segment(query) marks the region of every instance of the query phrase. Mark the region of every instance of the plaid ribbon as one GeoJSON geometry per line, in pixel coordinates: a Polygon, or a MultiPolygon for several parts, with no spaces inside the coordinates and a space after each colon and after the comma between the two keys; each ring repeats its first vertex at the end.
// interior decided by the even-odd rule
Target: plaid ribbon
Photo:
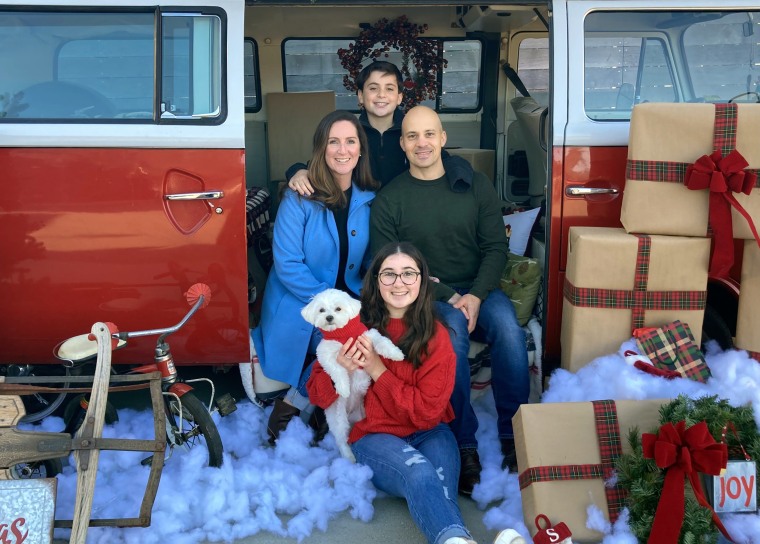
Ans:
{"type": "Polygon", "coordinates": [[[676,371],[682,376],[703,383],[711,376],[709,368],[687,324],[678,320],[665,326],[644,332],[636,338],[636,342],[641,352],[648,356],[657,367],[676,371]]]}
{"type": "Polygon", "coordinates": [[[563,290],[563,296],[572,305],[578,307],[588,307],[610,309],[623,309],[632,311],[632,329],[643,327],[645,312],[649,310],[701,310],[705,308],[706,298],[706,291],[647,291],[650,258],[651,254],[651,236],[635,234],[638,240],[637,258],[634,279],[634,290],[621,290],[576,287],[566,277],[563,290]]]}
{"type": "MultiPolygon", "coordinates": [[[[597,436],[601,463],[595,464],[529,467],[519,475],[520,490],[524,489],[536,482],[590,479],[600,479],[609,480],[613,475],[617,461],[622,455],[622,446],[620,432],[615,403],[610,400],[592,401],[597,436]]],[[[609,486],[605,484],[605,491],[609,517],[612,524],[616,521],[620,512],[625,506],[626,491],[617,483],[609,486]]]]}
{"type": "MultiPolygon", "coordinates": [[[[683,183],[687,170],[691,163],[627,159],[626,178],[631,180],[664,182],[683,183]]],[[[716,109],[713,145],[714,151],[720,151],[722,156],[726,155],[735,147],[737,118],[737,104],[715,104],[716,109]]],[[[755,183],[755,187],[760,188],[760,169],[752,169],[746,168],[745,172],[754,173],[758,176],[755,183]]]]}

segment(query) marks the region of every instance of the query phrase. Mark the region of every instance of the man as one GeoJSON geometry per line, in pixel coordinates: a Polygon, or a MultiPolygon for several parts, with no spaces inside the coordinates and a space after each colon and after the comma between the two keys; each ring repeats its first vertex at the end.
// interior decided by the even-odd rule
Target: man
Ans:
{"type": "Polygon", "coordinates": [[[432,275],[441,280],[436,286],[436,309],[448,326],[457,361],[455,389],[451,399],[455,414],[452,428],[457,439],[461,456],[460,492],[469,495],[480,480],[481,469],[475,435],[478,423],[470,402],[469,333],[476,340],[490,344],[492,366],[492,385],[498,416],[498,431],[504,458],[503,466],[515,470],[514,438],[511,419],[520,405],[528,401],[529,381],[525,335],[518,323],[511,301],[499,288],[499,280],[506,262],[508,249],[499,200],[491,181],[476,171],[470,185],[463,190],[460,179],[456,185],[448,178],[441,155],[447,137],[436,112],[420,105],[408,112],[403,121],[400,142],[409,163],[409,171],[398,176],[378,193],[371,210],[370,239],[372,252],[390,241],[409,241],[418,247],[428,260],[432,275]]]}

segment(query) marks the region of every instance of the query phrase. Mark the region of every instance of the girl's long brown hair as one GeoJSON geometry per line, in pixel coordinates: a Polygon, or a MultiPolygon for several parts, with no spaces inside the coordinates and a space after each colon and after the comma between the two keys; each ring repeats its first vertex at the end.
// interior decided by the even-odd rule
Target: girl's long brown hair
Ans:
{"type": "Polygon", "coordinates": [[[330,209],[344,208],[347,204],[343,191],[333,177],[332,173],[327,165],[325,156],[328,143],[330,130],[335,123],[341,121],[348,121],[356,128],[360,144],[360,156],[353,173],[353,180],[361,190],[375,190],[380,187],[379,183],[373,178],[370,167],[368,141],[363,128],[355,116],[350,112],[343,110],[337,110],[327,114],[318,125],[313,138],[313,151],[308,170],[309,179],[314,189],[311,198],[324,203],[330,209]]]}
{"type": "Polygon", "coordinates": [[[407,329],[397,343],[398,346],[416,369],[420,367],[427,352],[428,343],[435,334],[436,326],[436,319],[433,308],[433,293],[428,266],[423,256],[415,246],[407,242],[385,244],[376,254],[364,278],[361,296],[361,321],[369,328],[375,328],[386,336],[390,315],[380,293],[378,274],[383,263],[390,255],[403,254],[413,259],[421,273],[419,277],[420,289],[418,297],[405,312],[403,319],[407,329]]]}

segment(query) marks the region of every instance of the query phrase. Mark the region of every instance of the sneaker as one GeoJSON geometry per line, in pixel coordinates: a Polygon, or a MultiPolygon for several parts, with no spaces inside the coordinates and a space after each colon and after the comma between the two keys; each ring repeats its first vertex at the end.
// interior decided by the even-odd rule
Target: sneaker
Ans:
{"type": "Polygon", "coordinates": [[[465,448],[460,451],[461,465],[459,481],[459,492],[468,496],[472,494],[474,486],[480,482],[480,475],[482,468],[476,448],[465,448]]]}
{"type": "Polygon", "coordinates": [[[493,544],[527,544],[527,542],[518,532],[513,529],[505,529],[500,532],[496,537],[493,544]]]}
{"type": "Polygon", "coordinates": [[[474,540],[464,539],[466,538],[460,537],[453,537],[448,539],[442,544],[477,544],[474,540]]]}

